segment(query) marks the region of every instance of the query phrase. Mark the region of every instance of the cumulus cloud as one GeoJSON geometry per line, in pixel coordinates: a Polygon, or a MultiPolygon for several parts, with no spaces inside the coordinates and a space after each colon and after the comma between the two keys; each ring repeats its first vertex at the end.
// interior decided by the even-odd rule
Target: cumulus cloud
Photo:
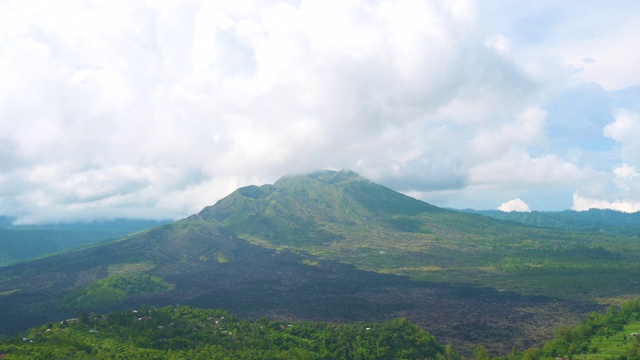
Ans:
{"type": "MultiPolygon", "coordinates": [[[[568,52],[546,39],[532,44],[520,26],[499,26],[504,17],[473,1],[375,2],[364,0],[239,1],[207,2],[194,0],[121,4],[97,1],[76,1],[59,3],[10,1],[0,4],[0,125],[0,214],[18,216],[24,223],[112,217],[182,217],[193,213],[243,184],[273,182],[278,176],[327,168],[351,168],[374,180],[446,206],[453,199],[470,207],[497,207],[490,199],[507,198],[505,191],[535,191],[542,188],[567,189],[575,183],[601,176],[601,172],[548,147],[556,135],[548,131],[556,110],[547,105],[556,93],[578,79],[594,81],[602,88],[619,88],[639,81],[604,76],[618,69],[613,58],[567,45],[568,52]],[[591,58],[577,78],[573,57],[591,58]],[[603,69],[590,72],[595,63],[603,69]]],[[[604,135],[618,143],[629,166],[639,166],[632,135],[638,115],[620,110],[604,135]]],[[[623,35],[639,22],[626,21],[623,31],[605,27],[596,40],[616,39],[616,50],[628,44],[623,35]]],[[[574,185],[564,201],[548,207],[569,206],[572,192],[583,187],[574,185]]],[[[565,26],[580,26],[573,18],[560,16],[565,26]]]]}
{"type": "Polygon", "coordinates": [[[515,198],[515,199],[510,200],[501,204],[498,208],[498,210],[505,212],[529,212],[531,211],[528,205],[523,201],[519,198],[515,198]]]}
{"type": "Polygon", "coordinates": [[[637,140],[640,135],[640,114],[620,109],[615,112],[615,120],[603,127],[603,135],[614,140],[618,145],[619,149],[614,160],[622,162],[613,168],[610,172],[603,175],[598,185],[594,187],[581,189],[574,194],[574,201],[573,208],[577,210],[585,210],[591,208],[608,208],[628,212],[640,211],[640,174],[635,166],[640,166],[640,147],[637,140]]]}
{"type": "Polygon", "coordinates": [[[584,187],[573,194],[573,210],[587,210],[591,208],[610,209],[627,212],[633,212],[640,211],[640,173],[632,166],[624,163],[619,166],[614,168],[611,173],[603,175],[598,181],[592,183],[596,186],[584,187]]]}
{"type": "Polygon", "coordinates": [[[591,209],[610,209],[618,211],[631,213],[640,211],[640,202],[624,200],[612,201],[597,199],[590,198],[584,197],[576,193],[573,197],[574,204],[572,208],[577,211],[583,211],[591,209]]]}
{"type": "Polygon", "coordinates": [[[513,150],[524,149],[533,144],[543,141],[546,116],[546,112],[540,109],[534,108],[530,108],[525,110],[517,116],[515,121],[501,124],[495,128],[486,127],[478,130],[467,146],[469,146],[468,154],[472,157],[471,161],[496,159],[513,150]]]}

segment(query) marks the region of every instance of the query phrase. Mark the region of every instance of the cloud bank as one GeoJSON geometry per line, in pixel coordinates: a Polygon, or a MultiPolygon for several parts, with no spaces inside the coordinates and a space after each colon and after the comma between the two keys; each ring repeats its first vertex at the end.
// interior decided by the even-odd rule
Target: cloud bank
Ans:
{"type": "Polygon", "coordinates": [[[596,206],[631,209],[640,201],[638,136],[640,132],[640,73],[634,63],[640,51],[633,35],[639,32],[638,5],[618,2],[614,6],[544,2],[534,6],[501,1],[303,1],[167,1],[116,3],[104,1],[7,1],[0,6],[0,213],[27,223],[127,217],[179,218],[189,215],[243,185],[272,182],[282,175],[326,168],[350,168],[370,179],[443,207],[496,208],[504,198],[522,198],[535,209],[550,210],[596,206]]]}

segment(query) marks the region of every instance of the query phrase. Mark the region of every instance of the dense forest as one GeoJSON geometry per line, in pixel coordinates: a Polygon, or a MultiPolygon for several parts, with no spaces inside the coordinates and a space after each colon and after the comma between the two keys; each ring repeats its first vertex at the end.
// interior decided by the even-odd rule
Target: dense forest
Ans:
{"type": "Polygon", "coordinates": [[[101,315],[79,311],[76,318],[46,324],[17,337],[0,341],[0,357],[7,359],[183,359],[414,359],[433,358],[455,360],[460,358],[451,348],[440,345],[432,336],[405,319],[400,318],[381,323],[335,324],[320,322],[287,322],[271,321],[263,318],[253,322],[239,319],[221,310],[207,310],[182,306],[170,307],[154,308],[117,312],[101,315]]]}

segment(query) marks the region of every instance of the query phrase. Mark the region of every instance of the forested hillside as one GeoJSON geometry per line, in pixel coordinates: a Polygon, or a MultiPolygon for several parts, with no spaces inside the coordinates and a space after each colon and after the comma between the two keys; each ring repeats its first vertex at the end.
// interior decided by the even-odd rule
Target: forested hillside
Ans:
{"type": "Polygon", "coordinates": [[[573,230],[614,234],[640,238],[640,212],[633,213],[629,213],[603,209],[592,209],[585,211],[575,211],[571,210],[542,212],[537,211],[527,212],[506,212],[494,210],[475,210],[465,209],[464,212],[468,213],[485,215],[496,219],[512,221],[527,225],[546,228],[552,228],[566,230],[573,230]]]}
{"type": "Polygon", "coordinates": [[[555,329],[553,339],[544,343],[542,347],[536,347],[521,351],[514,349],[506,358],[510,360],[566,359],[598,360],[609,359],[632,360],[640,359],[640,301],[635,300],[623,303],[619,306],[610,305],[604,313],[595,312],[591,314],[580,324],[571,326],[562,326],[555,329]]]}
{"type": "Polygon", "coordinates": [[[61,321],[51,322],[17,337],[0,341],[0,357],[7,359],[161,359],[387,359],[430,359],[455,360],[460,357],[450,348],[440,344],[430,335],[405,319],[396,319],[381,323],[335,324],[320,322],[284,322],[261,319],[253,322],[236,318],[224,311],[199,309],[182,306],[151,308],[99,315],[80,311],[77,317],[61,321]]]}

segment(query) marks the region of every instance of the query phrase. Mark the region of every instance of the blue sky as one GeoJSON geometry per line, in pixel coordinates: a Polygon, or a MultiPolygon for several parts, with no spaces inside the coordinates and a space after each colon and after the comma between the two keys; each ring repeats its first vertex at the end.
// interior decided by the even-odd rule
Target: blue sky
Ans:
{"type": "Polygon", "coordinates": [[[124,218],[181,218],[198,211],[242,185],[272,183],[281,176],[324,169],[352,169],[365,177],[438,206],[481,209],[542,210],[609,208],[630,212],[640,210],[640,70],[640,3],[631,1],[378,1],[352,0],[250,1],[8,1],[0,2],[0,214],[28,223],[124,218]]]}

